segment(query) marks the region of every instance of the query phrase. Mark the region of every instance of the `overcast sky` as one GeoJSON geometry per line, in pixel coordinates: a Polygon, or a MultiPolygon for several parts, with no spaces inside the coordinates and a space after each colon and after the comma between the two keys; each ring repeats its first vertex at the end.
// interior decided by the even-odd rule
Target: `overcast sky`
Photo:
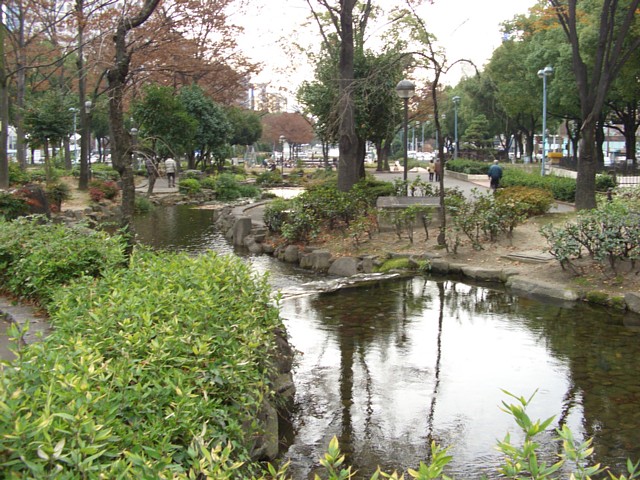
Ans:
{"type": "MultiPolygon", "coordinates": [[[[251,7],[245,14],[231,18],[246,28],[244,36],[239,39],[240,46],[248,57],[264,64],[264,71],[254,79],[254,83],[271,82],[273,90],[279,87],[294,91],[303,79],[309,79],[312,72],[303,59],[289,60],[283,48],[283,43],[296,42],[306,45],[318,33],[315,24],[305,25],[309,10],[306,0],[250,0],[251,7]]],[[[424,4],[420,12],[429,30],[437,36],[437,45],[446,48],[448,59],[469,58],[480,67],[486,63],[493,51],[501,43],[500,23],[518,14],[525,13],[535,4],[536,0],[434,0],[433,4],[424,4]]],[[[446,83],[456,84],[463,72],[458,70],[442,80],[446,83]]],[[[385,0],[377,0],[383,5],[385,0]]]]}

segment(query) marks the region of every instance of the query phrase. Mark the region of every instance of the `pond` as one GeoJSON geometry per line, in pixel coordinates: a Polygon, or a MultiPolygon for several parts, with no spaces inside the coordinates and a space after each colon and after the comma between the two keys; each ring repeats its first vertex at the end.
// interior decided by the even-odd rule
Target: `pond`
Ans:
{"type": "MultiPolygon", "coordinates": [[[[528,398],[535,393],[528,412],[533,419],[555,417],[552,427],[568,425],[579,440],[594,436],[595,460],[614,467],[615,472],[622,473],[625,459],[640,460],[640,317],[579,304],[559,304],[511,295],[498,286],[467,284],[456,279],[419,277],[374,283],[365,287],[344,289],[331,293],[317,293],[317,285],[329,280],[295,269],[268,256],[252,256],[233,250],[211,223],[211,211],[171,206],[135,220],[140,241],[158,247],[196,252],[208,249],[237,254],[251,263],[258,272],[268,272],[275,289],[285,292],[280,311],[297,354],[294,376],[297,389],[293,419],[293,435],[284,457],[290,461],[294,479],[310,479],[332,436],[337,436],[349,462],[359,470],[356,478],[367,478],[379,464],[386,470],[414,468],[426,458],[431,441],[450,448],[453,459],[448,473],[460,479],[494,478],[501,458],[494,445],[510,431],[514,443],[521,439],[512,418],[501,410],[502,402],[514,403],[504,391],[528,398]]],[[[543,438],[553,438],[552,431],[543,438]]]]}

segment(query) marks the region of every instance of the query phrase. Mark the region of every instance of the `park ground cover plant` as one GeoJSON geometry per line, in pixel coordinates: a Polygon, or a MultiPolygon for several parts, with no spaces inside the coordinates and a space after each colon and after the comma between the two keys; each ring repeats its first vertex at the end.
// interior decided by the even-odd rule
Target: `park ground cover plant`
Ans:
{"type": "MultiPolygon", "coordinates": [[[[126,267],[119,252],[109,251],[109,260],[93,276],[79,263],[74,274],[57,271],[33,282],[26,291],[15,291],[38,300],[42,294],[54,329],[50,336],[33,346],[18,348],[15,362],[1,371],[0,410],[0,468],[8,478],[174,478],[199,464],[201,452],[194,446],[198,438],[208,447],[233,445],[235,462],[244,461],[243,475],[249,476],[256,467],[249,462],[254,435],[261,432],[255,419],[265,400],[272,396],[269,378],[273,372],[274,330],[282,326],[265,278],[257,278],[239,258],[210,254],[194,258],[184,254],[156,253],[138,249],[126,267]]],[[[37,259],[44,260],[48,254],[35,247],[18,252],[9,234],[0,240],[1,250],[15,254],[5,258],[12,272],[18,272],[21,265],[34,265],[37,259]]],[[[71,247],[70,236],[50,235],[51,251],[61,250],[56,244],[71,247]]],[[[16,228],[37,234],[42,225],[24,223],[16,228]]],[[[75,246],[80,256],[86,248],[80,240],[75,246]]],[[[3,286],[15,288],[9,278],[3,277],[3,286]]],[[[15,230],[7,223],[2,230],[15,230]]]]}
{"type": "Polygon", "coordinates": [[[640,204],[637,200],[639,189],[635,193],[631,190],[621,192],[621,196],[614,201],[601,204],[596,209],[580,212],[575,221],[568,223],[561,227],[546,225],[541,230],[549,245],[549,251],[560,263],[563,269],[568,269],[577,274],[582,274],[582,258],[587,258],[609,267],[612,273],[617,274],[622,270],[637,271],[637,262],[640,257],[640,204]]]}

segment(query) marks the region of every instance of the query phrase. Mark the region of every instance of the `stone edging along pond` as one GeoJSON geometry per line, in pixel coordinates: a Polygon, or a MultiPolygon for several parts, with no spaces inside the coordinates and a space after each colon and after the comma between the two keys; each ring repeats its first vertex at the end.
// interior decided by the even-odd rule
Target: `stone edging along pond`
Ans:
{"type": "MultiPolygon", "coordinates": [[[[282,261],[290,263],[296,263],[302,268],[335,276],[348,276],[373,273],[376,266],[382,263],[381,259],[373,256],[361,256],[333,258],[329,250],[309,247],[301,249],[295,245],[289,245],[274,247],[267,242],[268,233],[260,215],[251,211],[258,210],[265,202],[256,204],[224,207],[217,210],[214,216],[217,225],[234,245],[247,247],[250,252],[257,254],[263,253],[272,255],[282,261]]],[[[527,296],[542,297],[555,300],[574,302],[581,301],[591,301],[589,293],[581,289],[571,288],[564,284],[554,284],[525,276],[516,268],[484,268],[463,263],[451,262],[441,258],[437,253],[426,253],[420,256],[400,254],[389,254],[389,257],[406,257],[417,266],[420,261],[429,260],[431,273],[445,275],[460,275],[474,281],[500,283],[514,293],[527,296]]],[[[620,297],[610,297],[605,293],[595,292],[600,304],[640,314],[640,293],[636,292],[621,293],[620,297]]]]}

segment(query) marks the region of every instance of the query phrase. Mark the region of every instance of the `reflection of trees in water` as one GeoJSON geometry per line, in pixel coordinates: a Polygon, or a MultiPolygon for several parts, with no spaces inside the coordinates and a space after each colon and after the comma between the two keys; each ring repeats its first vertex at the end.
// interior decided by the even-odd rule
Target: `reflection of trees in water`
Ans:
{"type": "Polygon", "coordinates": [[[640,416],[637,412],[640,401],[638,374],[640,370],[640,333],[624,327],[623,315],[606,310],[577,305],[573,308],[539,302],[474,285],[466,285],[450,280],[439,282],[417,278],[407,281],[386,283],[345,294],[320,295],[312,301],[313,308],[326,312],[325,324],[334,326],[340,351],[342,414],[342,444],[349,453],[352,449],[354,388],[364,389],[364,422],[365,436],[370,437],[375,420],[372,405],[373,373],[367,363],[367,352],[373,342],[383,352],[391,347],[401,349],[414,338],[407,338],[409,327],[413,321],[431,316],[437,329],[434,350],[424,353],[434,359],[433,390],[426,404],[426,442],[439,441],[444,432],[436,432],[434,425],[441,382],[440,374],[445,319],[473,321],[475,313],[486,318],[487,314],[496,313],[507,329],[519,325],[527,328],[532,341],[543,347],[562,365],[568,365],[570,372],[561,410],[556,416],[556,428],[568,423],[573,413],[580,416],[586,436],[595,436],[597,460],[607,464],[614,464],[629,455],[635,461],[640,455],[640,416]],[[363,384],[354,385],[354,366],[362,367],[364,373],[363,384]]]}
{"type": "Polygon", "coordinates": [[[363,288],[344,290],[316,296],[310,300],[312,308],[320,312],[323,323],[335,327],[339,327],[341,333],[353,337],[355,344],[364,345],[374,342],[381,345],[388,345],[392,342],[401,346],[406,340],[406,326],[411,317],[429,309],[433,299],[430,291],[426,290],[427,280],[415,287],[415,283],[411,280],[384,282],[363,288]]]}
{"type": "Polygon", "coordinates": [[[503,292],[476,285],[471,285],[453,281],[445,281],[447,295],[446,295],[447,317],[460,319],[462,313],[468,312],[470,314],[486,314],[494,312],[502,314],[512,312],[517,302],[517,297],[507,294],[503,292]]]}
{"type": "Polygon", "coordinates": [[[539,336],[555,357],[564,359],[570,368],[572,384],[564,399],[564,408],[557,420],[560,427],[577,405],[582,407],[583,426],[586,436],[595,438],[596,460],[612,466],[628,456],[635,462],[640,456],[640,417],[637,413],[640,402],[640,390],[638,376],[640,369],[640,333],[624,326],[624,319],[633,315],[592,306],[579,306],[569,309],[537,304],[521,312],[523,320],[531,330],[539,332],[539,336]]]}
{"type": "Polygon", "coordinates": [[[187,250],[201,250],[214,247],[221,252],[228,253],[232,252],[232,248],[228,246],[222,234],[216,231],[213,221],[213,214],[211,210],[194,208],[186,205],[176,205],[178,206],[156,207],[148,213],[134,216],[134,227],[140,242],[155,248],[161,248],[187,250]]]}
{"type": "Polygon", "coordinates": [[[433,282],[421,282],[408,281],[382,283],[364,288],[319,295],[310,300],[311,306],[318,312],[322,322],[335,328],[340,352],[340,365],[341,431],[339,441],[343,452],[349,462],[353,461],[352,457],[354,446],[352,435],[354,430],[352,408],[356,399],[354,392],[354,361],[362,369],[364,376],[362,386],[364,393],[364,431],[365,441],[373,439],[372,429],[374,425],[373,392],[373,379],[366,357],[370,344],[375,343],[382,357],[390,346],[402,349],[408,339],[406,331],[411,316],[421,314],[431,306],[433,282]]]}
{"type": "MultiPolygon", "coordinates": [[[[427,441],[426,450],[430,455],[430,445],[435,440],[433,435],[435,410],[440,382],[440,373],[442,353],[442,345],[443,325],[444,315],[445,293],[445,285],[441,282],[437,282],[439,305],[438,312],[438,328],[435,366],[434,371],[434,386],[427,418],[427,441]]],[[[427,460],[431,460],[429,457],[427,460]]]]}

